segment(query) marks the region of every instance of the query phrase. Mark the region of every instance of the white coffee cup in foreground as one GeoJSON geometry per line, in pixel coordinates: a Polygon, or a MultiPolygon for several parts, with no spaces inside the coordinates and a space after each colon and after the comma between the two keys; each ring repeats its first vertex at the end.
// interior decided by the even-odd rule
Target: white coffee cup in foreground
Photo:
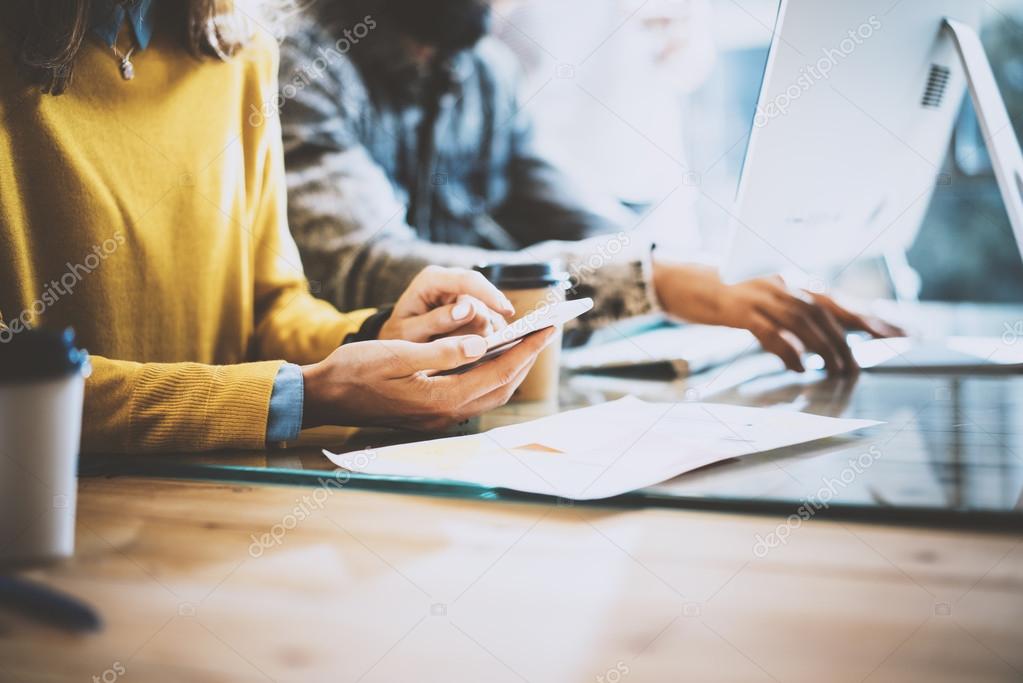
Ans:
{"type": "Polygon", "coordinates": [[[37,562],[71,556],[74,551],[76,486],[85,378],[90,370],[87,353],[76,348],[72,331],[57,332],[29,329],[16,333],[5,328],[0,336],[0,563],[37,562]]]}

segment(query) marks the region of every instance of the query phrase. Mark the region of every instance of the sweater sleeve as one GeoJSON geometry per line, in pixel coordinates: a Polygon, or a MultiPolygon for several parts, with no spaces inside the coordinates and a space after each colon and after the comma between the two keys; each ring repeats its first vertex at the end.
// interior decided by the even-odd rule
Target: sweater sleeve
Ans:
{"type": "MultiPolygon", "coordinates": [[[[287,212],[287,192],[284,174],[284,161],[279,118],[267,115],[261,122],[259,136],[261,153],[254,174],[252,232],[254,236],[255,316],[254,358],[263,359],[282,359],[299,365],[321,361],[342,343],[347,334],[357,332],[363,322],[376,311],[370,308],[343,314],[329,303],[313,296],[303,268],[298,249],[289,230],[287,212]]],[[[277,59],[268,77],[272,82],[271,92],[276,92],[277,59]]]]}
{"type": "Polygon", "coordinates": [[[82,453],[101,452],[195,451],[229,448],[263,448],[265,443],[268,408],[275,378],[282,363],[275,361],[216,366],[193,363],[137,363],[92,356],[93,373],[86,382],[82,438],[82,453]]]}

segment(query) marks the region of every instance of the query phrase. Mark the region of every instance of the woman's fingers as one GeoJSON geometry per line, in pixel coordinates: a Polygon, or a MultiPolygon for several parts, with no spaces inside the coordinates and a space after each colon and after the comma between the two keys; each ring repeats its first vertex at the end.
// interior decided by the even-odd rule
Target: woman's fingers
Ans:
{"type": "MultiPolygon", "coordinates": [[[[424,418],[418,422],[417,428],[427,431],[435,431],[444,429],[468,419],[499,407],[507,403],[515,391],[522,383],[535,363],[535,356],[527,365],[520,369],[511,381],[457,408],[446,414],[424,418]]],[[[440,396],[442,403],[445,398],[441,392],[434,390],[434,394],[440,396]]],[[[450,386],[445,389],[450,390],[450,386]]]]}
{"type": "Polygon", "coordinates": [[[487,336],[506,324],[502,315],[490,309],[481,300],[469,295],[460,295],[454,303],[435,308],[424,314],[409,317],[404,320],[401,327],[401,337],[407,341],[425,342],[435,338],[454,334],[487,336]]]}
{"type": "Polygon", "coordinates": [[[469,295],[461,295],[453,306],[451,318],[457,323],[462,322],[462,326],[451,330],[448,334],[477,334],[485,337],[507,326],[507,322],[503,314],[492,309],[479,299],[469,295]]]}
{"type": "Polygon", "coordinates": [[[512,380],[505,385],[494,390],[471,402],[463,410],[466,416],[478,415],[499,407],[507,403],[515,391],[523,382],[535,363],[535,356],[527,365],[521,368],[512,380]]]}
{"type": "Polygon", "coordinates": [[[425,429],[441,428],[487,411],[505,404],[525,378],[535,362],[539,352],[555,338],[555,328],[549,328],[528,337],[507,352],[464,373],[452,376],[434,376],[425,379],[429,384],[426,392],[433,415],[420,421],[420,425],[425,429]]]}
{"type": "Polygon", "coordinates": [[[444,395],[456,393],[464,398],[467,404],[497,389],[513,383],[523,369],[529,367],[535,360],[536,356],[554,337],[556,328],[547,328],[525,338],[517,345],[501,355],[478,366],[460,375],[437,377],[430,380],[444,387],[444,395]]]}
{"type": "Polygon", "coordinates": [[[453,369],[477,360],[486,353],[487,343],[482,337],[474,335],[456,337],[449,337],[426,343],[411,342],[402,340],[369,342],[363,343],[380,345],[381,360],[390,378],[399,378],[430,370],[436,371],[453,369]]]}
{"type": "Polygon", "coordinates": [[[514,308],[509,299],[479,272],[456,268],[448,268],[437,266],[427,266],[414,280],[409,289],[415,292],[424,303],[429,307],[440,301],[450,301],[453,296],[468,295],[476,298],[492,309],[508,316],[514,315],[514,308]]]}

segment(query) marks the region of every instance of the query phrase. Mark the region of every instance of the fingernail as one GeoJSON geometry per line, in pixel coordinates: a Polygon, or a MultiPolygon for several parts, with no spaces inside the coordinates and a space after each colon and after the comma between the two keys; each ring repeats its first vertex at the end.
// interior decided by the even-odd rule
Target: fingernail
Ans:
{"type": "Polygon", "coordinates": [[[461,341],[461,347],[464,353],[468,357],[474,357],[481,356],[486,352],[487,344],[484,338],[477,336],[468,336],[461,341]]]}
{"type": "Polygon", "coordinates": [[[451,312],[452,318],[457,321],[466,318],[470,313],[472,309],[471,305],[467,302],[461,302],[454,307],[451,312]]]}
{"type": "Polygon", "coordinates": [[[503,300],[503,304],[505,311],[509,313],[509,314],[513,314],[515,311],[514,307],[509,299],[505,297],[503,300]]]}

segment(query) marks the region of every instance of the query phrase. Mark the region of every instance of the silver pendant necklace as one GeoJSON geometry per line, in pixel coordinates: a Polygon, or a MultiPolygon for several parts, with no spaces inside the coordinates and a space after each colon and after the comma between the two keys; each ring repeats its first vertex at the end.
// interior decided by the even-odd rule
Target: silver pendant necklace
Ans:
{"type": "Polygon", "coordinates": [[[135,75],[134,67],[131,58],[136,48],[134,44],[126,53],[122,53],[115,44],[111,46],[115,56],[121,61],[119,66],[122,79],[128,81],[134,79],[135,75]]]}

